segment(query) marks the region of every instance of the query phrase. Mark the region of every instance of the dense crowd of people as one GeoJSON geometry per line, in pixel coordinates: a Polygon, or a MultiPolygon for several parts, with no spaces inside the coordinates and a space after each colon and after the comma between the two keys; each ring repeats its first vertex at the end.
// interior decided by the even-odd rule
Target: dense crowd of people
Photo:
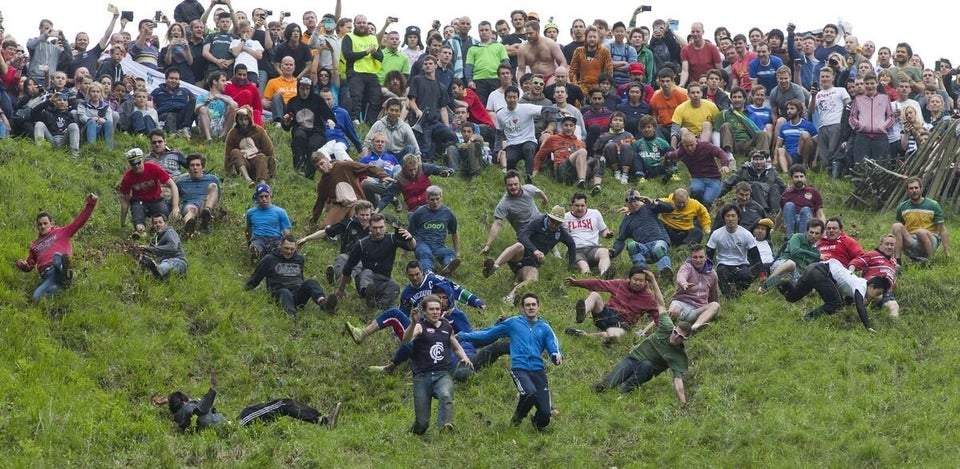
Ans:
{"type": "MultiPolygon", "coordinates": [[[[129,213],[137,261],[155,278],[188,274],[184,240],[214,229],[221,179],[206,170],[207,154],[185,154],[169,146],[168,137],[224,142],[223,176],[237,175],[252,189],[252,204],[243,217],[251,269],[245,291],[262,284],[292,318],[311,302],[333,314],[350,286],[366,307],[383,312],[363,328],[346,321],[345,329],[358,345],[377,330],[390,329],[401,342],[389,364],[370,369],[387,373],[410,360],[416,418],[411,431],[420,435],[429,428],[431,398],[440,400],[438,427],[453,430],[453,386],[508,353],[519,398],[511,423],[518,424],[531,413],[534,428],[545,429],[553,412],[542,353],[558,366],[563,362],[559,339],[540,314],[541,298],[531,292],[544,263],[562,258],[580,277],[542,279],[589,291],[574,310],[576,324],[591,319],[597,331],[566,327],[566,334],[612,342],[634,334],[642,340],[592,389],[628,392],[669,368],[678,400],[686,405],[687,340],[716,322],[726,300],[776,289],[791,303],[816,290],[824,304],[802,315],[808,322],[853,303],[865,329],[874,330],[867,309],[882,306],[895,318],[901,312],[892,290],[904,256],[919,264],[950,248],[943,207],[924,195],[922,178],[910,177],[894,223],[872,251],[843,232],[843,222],[805,177],[815,169],[838,177],[867,157],[897,171],[919,149],[933,126],[950,121],[958,106],[957,70],[945,58],[929,69],[905,42],[891,48],[860,40],[843,24],[800,33],[795,26],[733,35],[721,26],[710,42],[698,21],[684,37],[668,19],[639,25],[643,6],[623,21],[573,21],[570,44],[557,44],[558,25],[517,9],[505,19],[473,23],[465,16],[427,31],[410,24],[401,35],[392,16],[378,29],[364,14],[342,18],[340,0],[332,13],[303,12],[301,25],[268,10],[236,11],[229,1],[179,1],[171,20],[161,13],[127,32],[129,17],[115,8],[98,43],[78,32],[73,42],[47,18],[25,43],[4,35],[0,65],[0,137],[16,136],[67,148],[73,158],[99,139],[112,151],[116,132],[146,135],[151,148],[125,150],[128,169],[120,182],[122,228],[129,213]],[[515,277],[502,299],[522,312],[479,331],[457,304],[487,310],[487,303],[451,279],[469,248],[489,254],[507,221],[516,240],[482,262],[484,278],[507,266],[515,277]],[[490,202],[494,219],[483,247],[461,244],[457,214],[445,204],[439,178],[459,176],[468,179],[500,169],[505,193],[490,202]],[[276,174],[291,169],[316,182],[317,197],[310,219],[320,229],[297,240],[287,211],[273,204],[276,174]],[[327,288],[309,276],[299,246],[319,238],[337,239],[340,249],[324,270],[327,288]],[[610,190],[603,180],[609,170],[626,204],[617,215],[587,207],[588,198],[610,190]],[[547,178],[575,188],[567,206],[553,205],[535,182],[547,178]],[[409,284],[402,288],[392,277],[398,249],[415,253],[404,269],[409,284]],[[290,148],[276,148],[266,127],[290,132],[290,148]],[[277,167],[278,153],[291,154],[292,168],[277,167]],[[771,234],[782,227],[784,244],[778,249],[771,234]],[[615,278],[618,264],[628,266],[625,278],[615,278]],[[614,230],[603,218],[622,215],[614,230]],[[407,211],[405,222],[384,210],[407,211]],[[163,40],[154,32],[160,22],[167,26],[163,40]]],[[[71,238],[88,220],[99,198],[91,193],[78,218],[61,228],[46,211],[36,217],[38,236],[17,268],[38,271],[43,281],[31,297],[36,301],[57,294],[71,283],[71,238]]],[[[182,393],[169,397],[170,410],[182,429],[198,414],[198,427],[217,424],[212,391],[199,402],[182,393]]],[[[288,415],[317,423],[335,424],[340,404],[327,416],[294,401],[281,400],[244,412],[254,418],[288,415]]]]}

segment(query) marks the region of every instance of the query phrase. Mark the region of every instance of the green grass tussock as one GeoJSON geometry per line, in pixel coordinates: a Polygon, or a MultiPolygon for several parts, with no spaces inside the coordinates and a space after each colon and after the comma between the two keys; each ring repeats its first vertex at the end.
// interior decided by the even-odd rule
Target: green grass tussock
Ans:
{"type": "MultiPolygon", "coordinates": [[[[958,459],[960,429],[951,414],[960,404],[955,359],[959,354],[956,261],[938,253],[928,267],[909,266],[899,275],[895,293],[902,306],[900,320],[871,309],[877,334],[866,333],[851,309],[804,324],[800,314],[818,304],[813,296],[790,306],[774,291],[761,296],[751,291],[724,303],[715,325],[687,344],[691,361],[687,408],[678,408],[670,378],[659,376],[632,394],[593,394],[589,384],[603,376],[635,343],[632,338],[605,348],[596,341],[562,335],[563,328],[574,325],[574,303],[588,292],[564,287],[559,280],[570,275],[562,261],[549,256],[538,281],[527,289],[541,294],[544,315],[560,335],[565,364],[547,368],[557,416],[545,434],[508,424],[517,398],[505,358],[455,389],[457,433],[446,436],[432,427],[422,439],[406,433],[413,419],[410,368],[385,376],[368,373],[367,366],[387,363],[398,341],[381,331],[358,347],[342,333],[344,319],[359,325],[375,317],[351,289],[333,317],[312,304],[291,320],[263,290],[241,291],[251,269],[243,248],[243,213],[250,204],[250,191],[235,178],[223,178],[221,145],[204,146],[175,137],[169,143],[187,153],[199,150],[208,156],[208,169],[224,180],[221,210],[212,232],[185,241],[190,270],[186,278],[158,282],[138,267],[129,252],[130,228],[118,226],[119,198],[114,189],[127,166],[121,153],[132,144],[146,148],[146,140],[119,136],[116,150],[86,145],[77,161],[56,148],[0,139],[1,230],[0,306],[0,394],[6,407],[0,415],[0,437],[9,466],[242,467],[411,467],[443,453],[449,464],[464,467],[643,467],[666,466],[747,467],[952,467],[958,459]],[[234,425],[201,433],[179,434],[165,409],[149,403],[151,396],[178,389],[201,396],[215,367],[219,378],[217,408],[233,421],[243,406],[289,396],[323,410],[343,401],[340,423],[334,431],[288,419],[242,429],[234,425]],[[63,225],[78,214],[89,191],[102,197],[93,217],[74,239],[76,279],[72,289],[54,300],[33,304],[27,300],[38,281],[36,273],[22,274],[13,265],[36,235],[33,217],[43,208],[63,225]]],[[[507,268],[483,279],[481,247],[492,221],[492,208],[503,192],[501,173],[494,168],[469,183],[457,178],[433,178],[460,219],[463,265],[452,277],[491,305],[487,313],[465,308],[476,328],[490,325],[498,315],[518,312],[501,301],[512,280],[507,268]]],[[[828,216],[842,214],[848,230],[869,250],[890,227],[893,214],[842,206],[851,185],[813,173],[810,178],[824,193],[828,216]]],[[[306,235],[315,186],[291,172],[288,136],[270,127],[280,158],[274,201],[290,213],[296,237],[306,235]]],[[[588,205],[601,210],[612,229],[617,230],[624,186],[610,179],[588,205]]],[[[304,246],[309,275],[319,278],[338,246],[322,240],[304,246]]],[[[573,188],[538,179],[553,204],[566,205],[573,188]]],[[[515,241],[513,230],[505,227],[490,249],[494,255],[515,241]]],[[[664,196],[674,188],[652,180],[639,189],[649,196],[664,196]]],[[[956,233],[956,208],[947,206],[949,230],[956,233]]],[[[394,277],[402,281],[400,266],[414,256],[400,255],[394,277]]],[[[623,255],[615,263],[621,275],[629,268],[623,255]]],[[[676,269],[686,252],[671,250],[676,269]]],[[[674,285],[661,285],[668,300],[674,285]]]]}

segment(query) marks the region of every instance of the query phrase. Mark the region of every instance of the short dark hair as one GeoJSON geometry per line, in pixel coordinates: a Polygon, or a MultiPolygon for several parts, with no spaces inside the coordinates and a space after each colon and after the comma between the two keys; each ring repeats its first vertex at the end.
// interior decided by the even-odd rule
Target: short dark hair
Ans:
{"type": "Polygon", "coordinates": [[[629,278],[638,273],[643,274],[644,274],[644,276],[648,269],[647,268],[640,264],[633,264],[633,265],[628,272],[627,277],[628,278],[629,278]]]}
{"type": "Polygon", "coordinates": [[[808,229],[812,227],[820,227],[821,229],[821,234],[825,228],[825,224],[818,218],[810,218],[807,222],[807,227],[808,229]]]}
{"type": "Polygon", "coordinates": [[[587,195],[582,192],[576,192],[571,196],[570,200],[571,204],[577,200],[582,200],[586,201],[587,199],[587,195]]]}
{"type": "Polygon", "coordinates": [[[503,92],[504,96],[511,93],[515,94],[519,96],[520,93],[519,88],[513,85],[509,85],[503,92]]]}
{"type": "Polygon", "coordinates": [[[292,235],[291,234],[287,234],[282,237],[281,242],[292,242],[296,244],[297,243],[297,239],[292,235]]]}
{"type": "Polygon", "coordinates": [[[420,262],[418,260],[414,259],[415,260],[410,260],[406,265],[404,271],[416,268],[420,268],[422,269],[420,262]]]}
{"type": "Polygon", "coordinates": [[[885,276],[881,275],[872,278],[867,281],[867,287],[873,287],[882,289],[884,294],[888,291],[891,285],[890,279],[885,276]]]}
{"type": "Polygon", "coordinates": [[[205,156],[199,153],[190,153],[186,158],[188,165],[190,161],[198,160],[201,162],[201,166],[205,168],[206,160],[205,156]]]}
{"type": "Polygon", "coordinates": [[[505,173],[503,179],[505,183],[508,179],[515,178],[520,179],[520,174],[518,170],[512,169],[513,170],[509,170],[505,173]]]}
{"type": "Polygon", "coordinates": [[[725,218],[725,216],[728,212],[732,210],[737,214],[738,220],[742,220],[743,215],[742,211],[738,205],[734,203],[728,203],[721,207],[720,212],[720,218],[725,218]]]}
{"type": "Polygon", "coordinates": [[[806,169],[804,165],[800,164],[793,164],[789,169],[789,174],[791,178],[794,174],[798,172],[803,174],[806,175],[806,169]]]}
{"type": "Polygon", "coordinates": [[[180,75],[180,71],[176,68],[175,67],[171,67],[166,70],[165,74],[165,78],[169,78],[172,73],[176,73],[176,74],[180,75]]]}
{"type": "Polygon", "coordinates": [[[180,391],[176,391],[169,394],[167,402],[169,411],[173,414],[176,414],[183,406],[185,402],[189,402],[190,399],[188,395],[180,391]]]}
{"type": "Polygon", "coordinates": [[[376,213],[371,216],[370,221],[372,223],[376,221],[385,221],[386,219],[385,215],[382,213],[376,213]]]}
{"type": "Polygon", "coordinates": [[[528,298],[532,298],[536,300],[538,305],[539,303],[539,298],[537,294],[532,292],[526,292],[521,298],[521,304],[528,298]]]}
{"type": "Polygon", "coordinates": [[[832,217],[828,219],[827,219],[826,223],[835,222],[836,222],[841,230],[843,230],[843,224],[840,218],[838,217],[832,217]]]}

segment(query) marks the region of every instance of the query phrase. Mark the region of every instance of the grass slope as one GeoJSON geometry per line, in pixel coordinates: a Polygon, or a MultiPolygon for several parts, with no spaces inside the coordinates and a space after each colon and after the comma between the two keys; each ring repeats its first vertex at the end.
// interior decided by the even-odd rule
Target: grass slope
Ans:
{"type": "MultiPolygon", "coordinates": [[[[433,427],[423,439],[407,434],[413,415],[409,370],[385,377],[368,374],[368,365],[386,363],[397,342],[384,331],[358,347],[341,334],[343,321],[373,318],[353,292],[332,317],[312,305],[292,322],[262,289],[244,293],[240,287],[250,271],[243,252],[242,215],[250,202],[250,191],[234,177],[225,181],[222,201],[227,216],[217,221],[214,233],[193,238],[185,244],[191,270],[186,278],[159,283],[141,271],[125,251],[130,228],[118,226],[119,200],[114,188],[126,166],[121,152],[132,144],[146,148],[146,140],[121,136],[113,153],[100,144],[83,147],[83,158],[72,160],[63,151],[12,140],[0,140],[0,190],[2,194],[0,300],[5,319],[0,328],[0,394],[7,407],[0,415],[0,434],[10,466],[117,466],[150,467],[208,466],[409,467],[440,454],[465,467],[606,467],[615,466],[808,467],[951,466],[960,459],[958,426],[950,416],[960,403],[954,357],[958,356],[956,261],[938,254],[931,267],[907,269],[896,284],[903,317],[895,321],[875,311],[876,335],[867,334],[851,310],[807,324],[798,319],[802,310],[816,305],[813,297],[791,306],[773,293],[725,303],[717,324],[688,344],[693,369],[687,385],[690,407],[679,409],[669,379],[660,376],[631,395],[595,395],[589,387],[632,347],[631,340],[605,348],[596,342],[560,336],[565,358],[563,367],[549,367],[553,401],[560,414],[545,434],[508,425],[516,397],[504,359],[456,390],[457,434],[440,436],[433,427]],[[202,395],[210,368],[219,370],[218,408],[232,419],[247,405],[277,397],[293,397],[323,409],[344,401],[340,425],[333,431],[287,419],[268,425],[179,435],[165,410],[149,403],[150,395],[178,389],[202,395]],[[36,274],[21,274],[13,265],[35,236],[34,215],[45,208],[63,225],[81,210],[85,192],[99,192],[101,201],[88,225],[74,239],[77,279],[73,288],[55,300],[32,305],[27,298],[38,281],[36,274]]],[[[497,315],[517,312],[499,301],[511,282],[506,271],[484,280],[478,248],[485,239],[502,186],[501,174],[492,168],[469,184],[459,179],[435,179],[461,221],[464,264],[453,277],[492,305],[488,313],[467,309],[476,327],[488,326],[497,315]]],[[[288,137],[270,128],[281,154],[281,176],[275,184],[275,202],[290,212],[296,236],[306,235],[314,187],[291,172],[288,137]]],[[[842,206],[849,184],[811,175],[824,192],[829,215],[841,214],[866,249],[888,228],[893,215],[842,206]]],[[[559,333],[573,322],[573,304],[587,292],[563,288],[559,280],[569,274],[559,260],[550,258],[533,289],[542,294],[544,315],[559,333]]],[[[613,230],[619,225],[622,187],[613,181],[589,205],[604,212],[613,230]]],[[[309,272],[318,277],[337,249],[333,243],[318,242],[305,246],[309,272]]],[[[186,151],[207,151],[210,171],[222,175],[222,145],[205,148],[173,138],[171,145],[186,151]]],[[[553,203],[565,204],[572,190],[539,178],[553,203]]],[[[651,181],[641,189],[652,196],[666,195],[670,188],[651,181]]],[[[514,240],[507,227],[492,247],[497,253],[514,240]]],[[[948,227],[956,234],[956,213],[948,207],[948,227]]],[[[622,273],[627,267],[623,256],[616,261],[622,273]]],[[[675,265],[685,255],[674,251],[675,265]]]]}

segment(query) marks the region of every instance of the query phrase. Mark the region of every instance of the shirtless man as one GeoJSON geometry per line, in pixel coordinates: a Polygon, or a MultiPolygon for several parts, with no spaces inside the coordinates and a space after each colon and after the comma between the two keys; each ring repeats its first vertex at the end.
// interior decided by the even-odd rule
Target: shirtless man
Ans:
{"type": "Polygon", "coordinates": [[[518,56],[518,75],[525,73],[528,66],[533,74],[542,74],[549,85],[557,67],[567,65],[562,50],[558,44],[551,39],[540,36],[540,25],[538,21],[532,20],[526,23],[525,29],[527,40],[520,48],[518,56]]]}

